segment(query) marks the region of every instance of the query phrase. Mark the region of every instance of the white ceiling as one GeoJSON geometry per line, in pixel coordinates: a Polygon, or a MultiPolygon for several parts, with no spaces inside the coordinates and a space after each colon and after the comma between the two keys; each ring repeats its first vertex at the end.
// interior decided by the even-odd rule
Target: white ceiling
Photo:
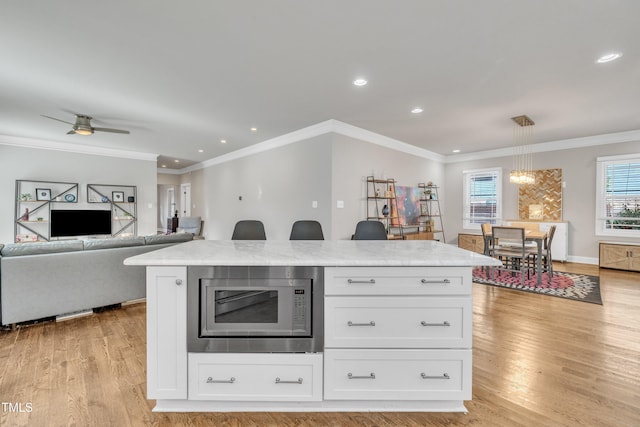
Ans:
{"type": "Polygon", "coordinates": [[[205,160],[333,118],[447,156],[456,148],[466,154],[513,145],[511,116],[527,114],[535,121],[534,142],[545,142],[640,129],[640,1],[634,0],[464,0],[308,0],[180,0],[55,1],[23,0],[2,2],[0,17],[0,135],[152,153],[179,160],[178,167],[205,160]],[[91,136],[65,135],[71,126],[40,116],[47,115],[73,122],[75,112],[94,116],[93,126],[129,129],[130,135],[98,133],[91,136]],[[596,58],[613,50],[624,53],[621,59],[607,64],[595,64],[596,58]],[[363,76],[370,82],[364,87],[353,86],[353,79],[363,76]],[[425,109],[417,116],[409,112],[415,105],[425,109]]]}

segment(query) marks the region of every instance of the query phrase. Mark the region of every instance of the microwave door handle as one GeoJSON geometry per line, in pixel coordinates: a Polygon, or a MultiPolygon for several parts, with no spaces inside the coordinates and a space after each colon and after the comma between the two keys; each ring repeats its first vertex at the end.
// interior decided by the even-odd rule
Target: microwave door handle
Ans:
{"type": "Polygon", "coordinates": [[[237,295],[223,298],[216,300],[217,305],[218,304],[223,304],[241,300],[248,298],[266,293],[267,291],[254,291],[250,292],[247,292],[241,295],[237,295]]]}

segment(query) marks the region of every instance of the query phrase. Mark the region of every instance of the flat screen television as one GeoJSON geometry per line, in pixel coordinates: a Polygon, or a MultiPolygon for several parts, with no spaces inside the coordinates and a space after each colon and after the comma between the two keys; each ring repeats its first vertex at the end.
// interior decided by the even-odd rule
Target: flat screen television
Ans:
{"type": "Polygon", "coordinates": [[[110,235],[112,231],[111,210],[51,210],[50,224],[51,230],[51,237],[89,236],[90,235],[110,235]]]}

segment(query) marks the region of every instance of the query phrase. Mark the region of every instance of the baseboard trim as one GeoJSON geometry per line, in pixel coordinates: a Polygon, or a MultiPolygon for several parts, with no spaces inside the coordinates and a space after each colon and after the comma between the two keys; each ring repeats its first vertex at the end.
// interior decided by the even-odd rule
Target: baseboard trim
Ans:
{"type": "Polygon", "coordinates": [[[595,265],[599,265],[599,259],[597,258],[586,257],[574,256],[568,256],[567,259],[568,262],[573,262],[578,263],[595,265]]]}

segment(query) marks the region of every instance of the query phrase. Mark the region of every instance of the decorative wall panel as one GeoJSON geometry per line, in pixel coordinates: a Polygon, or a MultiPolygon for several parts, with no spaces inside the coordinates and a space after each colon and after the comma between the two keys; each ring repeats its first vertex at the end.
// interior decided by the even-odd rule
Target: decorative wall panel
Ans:
{"type": "Polygon", "coordinates": [[[518,197],[518,218],[525,220],[558,221],[562,221],[562,169],[533,170],[535,177],[535,184],[529,185],[520,185],[518,197]]]}

